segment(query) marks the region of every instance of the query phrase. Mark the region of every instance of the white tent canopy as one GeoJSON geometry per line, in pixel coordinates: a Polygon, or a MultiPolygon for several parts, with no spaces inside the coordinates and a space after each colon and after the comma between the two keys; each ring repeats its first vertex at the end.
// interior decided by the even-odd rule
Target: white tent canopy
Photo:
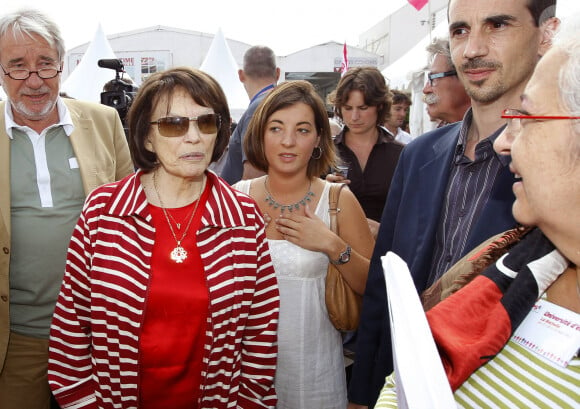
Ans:
{"type": "Polygon", "coordinates": [[[443,21],[437,25],[430,35],[426,36],[422,39],[406,53],[389,66],[382,70],[383,75],[389,79],[390,87],[400,89],[408,88],[412,79],[412,73],[421,70],[428,64],[427,59],[428,55],[426,48],[435,37],[442,37],[447,36],[447,22],[443,21]]]}
{"type": "Polygon", "coordinates": [[[73,98],[77,99],[95,102],[100,102],[100,95],[103,90],[104,84],[115,78],[115,71],[110,69],[98,67],[97,63],[99,59],[114,59],[116,57],[104,33],[100,24],[99,24],[92,41],[83,56],[80,62],[63,83],[60,90],[73,98]]]}
{"type": "Polygon", "coordinates": [[[214,38],[205,58],[200,67],[201,70],[209,74],[216,79],[224,91],[227,98],[232,117],[237,120],[249,104],[249,99],[245,90],[238,76],[238,67],[220,27],[217,32],[214,38]]]}

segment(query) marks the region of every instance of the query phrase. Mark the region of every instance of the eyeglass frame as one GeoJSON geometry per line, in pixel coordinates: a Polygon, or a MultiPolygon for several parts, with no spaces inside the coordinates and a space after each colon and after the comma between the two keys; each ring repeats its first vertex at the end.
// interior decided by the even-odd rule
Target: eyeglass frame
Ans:
{"type": "Polygon", "coordinates": [[[182,137],[187,134],[190,128],[190,123],[194,122],[197,129],[199,133],[206,135],[210,134],[201,131],[197,122],[200,117],[211,115],[213,115],[217,118],[216,125],[216,131],[218,134],[222,124],[221,119],[221,115],[218,113],[208,113],[206,114],[199,115],[195,117],[180,116],[176,116],[162,117],[155,121],[150,121],[150,125],[157,125],[158,132],[164,137],[173,138],[177,138],[182,137]],[[188,126],[184,133],[180,135],[172,136],[163,135],[160,129],[161,121],[168,118],[184,118],[188,119],[188,126]]]}
{"type": "Polygon", "coordinates": [[[537,121],[546,120],[579,120],[580,116],[551,115],[546,116],[536,115],[530,115],[523,112],[517,109],[507,108],[502,111],[501,119],[508,119],[506,129],[512,128],[512,131],[520,132],[522,128],[521,123],[521,119],[529,119],[537,121]],[[517,130],[518,131],[514,130],[514,125],[509,125],[515,123],[513,120],[515,119],[519,120],[519,126],[517,130]]]}
{"type": "Polygon", "coordinates": [[[25,68],[21,68],[13,69],[7,71],[1,63],[0,66],[2,69],[3,73],[13,80],[22,81],[27,80],[31,74],[36,73],[39,78],[44,79],[52,79],[58,76],[62,71],[62,66],[60,65],[56,66],[52,68],[42,68],[38,70],[34,71],[25,68]],[[15,71],[25,71],[29,74],[23,78],[15,78],[11,75],[15,71]],[[41,71],[54,70],[57,72],[53,76],[47,77],[41,75],[41,71]]]}
{"type": "Polygon", "coordinates": [[[450,70],[448,71],[437,73],[431,73],[427,74],[428,80],[431,87],[435,86],[433,82],[433,80],[437,79],[452,76],[456,76],[458,71],[454,70],[450,70]]]}

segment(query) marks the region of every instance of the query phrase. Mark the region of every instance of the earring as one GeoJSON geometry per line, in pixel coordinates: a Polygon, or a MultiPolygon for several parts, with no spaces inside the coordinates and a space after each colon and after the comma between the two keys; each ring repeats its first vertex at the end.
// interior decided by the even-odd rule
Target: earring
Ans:
{"type": "Polygon", "coordinates": [[[313,151],[311,157],[316,160],[320,159],[322,155],[322,148],[319,146],[318,146],[313,149],[313,151]],[[317,155],[315,155],[315,152],[317,152],[317,155]],[[316,151],[317,150],[319,151],[316,151]]]}

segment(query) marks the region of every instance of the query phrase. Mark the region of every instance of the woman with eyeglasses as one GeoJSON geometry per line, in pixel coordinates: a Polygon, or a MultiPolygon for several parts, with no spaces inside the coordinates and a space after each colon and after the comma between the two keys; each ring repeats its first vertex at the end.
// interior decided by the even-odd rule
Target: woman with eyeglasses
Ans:
{"type": "MultiPolygon", "coordinates": [[[[514,217],[522,226],[490,239],[469,254],[439,279],[422,297],[427,310],[427,317],[457,408],[579,408],[580,397],[580,98],[580,14],[568,17],[549,50],[542,56],[521,96],[521,108],[504,110],[507,126],[493,143],[496,154],[511,156],[510,170],[518,176],[512,188],[516,198],[512,208],[514,217]]],[[[405,388],[396,389],[393,375],[389,376],[375,409],[396,408],[395,402],[405,388]]],[[[405,362],[397,358],[397,364],[403,366],[405,362]]],[[[410,398],[404,407],[411,407],[410,398]]]]}
{"type": "Polygon", "coordinates": [[[220,157],[229,141],[230,116],[225,95],[216,80],[201,71],[187,68],[176,68],[152,75],[141,86],[128,114],[129,144],[137,172],[119,182],[99,187],[88,197],[70,243],[64,280],[51,328],[49,378],[52,389],[62,407],[137,408],[263,408],[275,406],[274,374],[277,350],[276,341],[279,301],[278,288],[267,245],[263,220],[257,205],[247,196],[234,190],[207,168],[220,157]]]}
{"type": "Polygon", "coordinates": [[[346,409],[346,381],[341,334],[330,321],[325,303],[325,280],[329,262],[335,264],[349,286],[356,292],[362,295],[366,281],[368,266],[374,243],[362,209],[352,192],[344,188],[339,196],[337,220],[338,235],[329,229],[329,191],[332,184],[321,179],[319,175],[336,161],[325,106],[312,85],[305,81],[293,81],[280,84],[268,94],[256,111],[250,123],[244,142],[246,157],[255,168],[266,173],[263,177],[239,182],[234,186],[254,198],[259,205],[267,222],[266,233],[280,288],[280,315],[278,335],[279,348],[276,377],[276,390],[278,397],[277,409],[321,408],[328,409],[346,409]]]}

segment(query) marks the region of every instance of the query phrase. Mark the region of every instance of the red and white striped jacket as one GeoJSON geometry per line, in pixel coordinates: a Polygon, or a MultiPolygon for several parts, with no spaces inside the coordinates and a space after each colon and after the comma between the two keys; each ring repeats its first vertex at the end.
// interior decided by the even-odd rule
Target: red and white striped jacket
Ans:
{"type": "MultiPolygon", "coordinates": [[[[99,187],[88,196],[70,242],[64,279],[52,322],[50,338],[49,383],[62,408],[139,408],[139,341],[150,276],[150,263],[155,234],[145,194],[140,181],[141,171],[120,181],[99,187]]],[[[274,380],[277,351],[277,328],[279,305],[279,292],[265,236],[263,220],[255,203],[251,198],[233,189],[213,173],[207,172],[212,186],[197,235],[197,242],[205,268],[209,297],[209,307],[199,408],[257,408],[274,407],[276,403],[274,380]]]]}

